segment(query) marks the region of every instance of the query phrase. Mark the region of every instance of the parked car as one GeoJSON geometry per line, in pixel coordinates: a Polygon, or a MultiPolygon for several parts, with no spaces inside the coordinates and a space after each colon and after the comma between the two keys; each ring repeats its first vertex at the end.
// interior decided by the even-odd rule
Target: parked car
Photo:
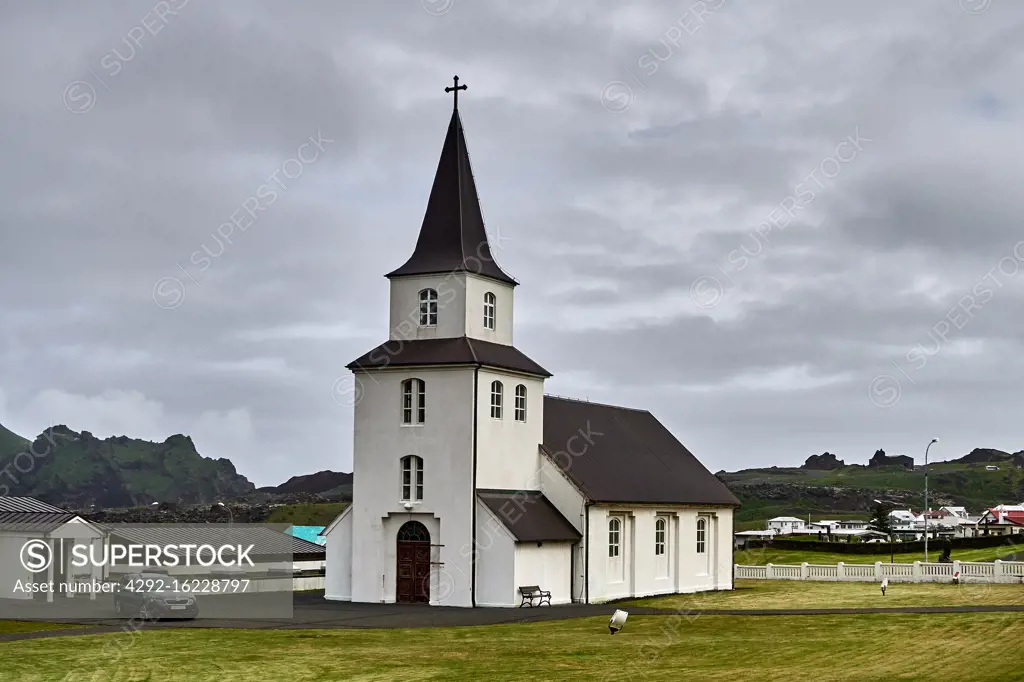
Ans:
{"type": "Polygon", "coordinates": [[[140,617],[144,619],[176,618],[195,619],[200,612],[194,594],[173,591],[174,581],[165,573],[133,573],[124,575],[119,582],[114,594],[114,608],[118,616],[140,617]]]}
{"type": "Polygon", "coordinates": [[[865,541],[866,544],[879,543],[883,543],[887,542],[887,540],[883,538],[872,538],[865,541]]]}

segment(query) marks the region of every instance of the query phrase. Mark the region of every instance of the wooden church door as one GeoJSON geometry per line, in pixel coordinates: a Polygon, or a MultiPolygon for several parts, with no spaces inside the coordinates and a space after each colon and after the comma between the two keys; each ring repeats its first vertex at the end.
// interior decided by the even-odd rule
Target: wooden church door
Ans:
{"type": "Polygon", "coordinates": [[[416,521],[409,521],[400,528],[397,537],[397,570],[396,601],[400,603],[429,603],[430,559],[430,535],[424,525],[416,521]]]}

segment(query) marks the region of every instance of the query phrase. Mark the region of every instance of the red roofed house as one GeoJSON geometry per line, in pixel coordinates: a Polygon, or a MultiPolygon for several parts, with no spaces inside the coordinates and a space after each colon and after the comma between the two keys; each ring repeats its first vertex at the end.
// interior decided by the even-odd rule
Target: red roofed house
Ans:
{"type": "Polygon", "coordinates": [[[1024,505],[1000,505],[987,510],[979,519],[977,526],[980,535],[1007,535],[1024,533],[1024,505]]]}

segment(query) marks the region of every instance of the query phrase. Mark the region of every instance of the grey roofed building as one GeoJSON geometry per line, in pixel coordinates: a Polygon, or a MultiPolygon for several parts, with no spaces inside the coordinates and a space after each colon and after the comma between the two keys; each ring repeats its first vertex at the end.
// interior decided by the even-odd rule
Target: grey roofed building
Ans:
{"type": "Polygon", "coordinates": [[[194,545],[207,544],[216,546],[227,545],[255,545],[249,556],[254,559],[269,559],[287,557],[294,561],[323,560],[327,550],[322,546],[279,531],[271,527],[252,524],[229,526],[209,524],[163,524],[141,525],[132,524],[115,526],[99,526],[110,536],[130,545],[194,545]]]}
{"type": "Polygon", "coordinates": [[[56,529],[75,518],[76,514],[30,497],[12,497],[2,496],[0,500],[0,531],[17,532],[25,531],[46,533],[56,529]]]}
{"type": "Polygon", "coordinates": [[[714,475],[648,411],[600,404],[544,395],[544,429],[542,450],[580,490],[591,502],[624,502],[662,504],[697,504],[739,506],[740,502],[718,478],[714,475]]]}
{"type": "Polygon", "coordinates": [[[519,542],[562,541],[578,542],[582,536],[542,493],[535,491],[513,491],[478,489],[477,496],[510,532],[519,542]]]}

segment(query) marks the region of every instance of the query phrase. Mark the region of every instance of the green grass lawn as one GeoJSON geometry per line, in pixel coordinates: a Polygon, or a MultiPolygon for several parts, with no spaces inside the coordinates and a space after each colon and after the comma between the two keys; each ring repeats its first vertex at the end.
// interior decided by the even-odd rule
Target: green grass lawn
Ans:
{"type": "MultiPolygon", "coordinates": [[[[845,563],[871,564],[879,561],[889,564],[890,556],[889,552],[874,554],[845,554],[826,552],[785,549],[777,549],[772,547],[737,551],[734,558],[735,563],[748,565],[783,564],[799,564],[803,562],[822,564],[835,564],[841,561],[845,563]]],[[[975,549],[954,549],[951,554],[951,559],[963,561],[982,562],[989,562],[1024,550],[1024,545],[1005,545],[995,547],[975,549]]],[[[894,559],[895,563],[911,563],[924,560],[923,552],[907,553],[896,552],[894,559]]],[[[942,548],[940,543],[933,551],[930,547],[929,558],[933,562],[941,555],[942,548]]]]}
{"type": "Polygon", "coordinates": [[[966,584],[958,585],[931,583],[914,584],[894,583],[889,585],[886,596],[882,597],[878,583],[845,583],[818,581],[736,580],[734,591],[665,596],[634,601],[639,605],[683,611],[709,609],[800,609],[869,607],[874,608],[893,608],[909,606],[1018,605],[1024,605],[1024,586],[1008,584],[966,584]]]}
{"type": "Polygon", "coordinates": [[[941,679],[1002,682],[1020,678],[1021,665],[1012,645],[1024,638],[1024,620],[1014,614],[946,614],[936,615],[805,616],[801,617],[631,617],[620,634],[609,636],[604,618],[478,627],[401,630],[265,630],[259,631],[184,629],[139,632],[133,640],[124,633],[0,643],[0,680],[23,682],[116,680],[120,682],[220,682],[227,679],[296,682],[422,680],[669,680],[788,682],[867,682],[899,680],[907,682],[941,679]],[[933,646],[908,646],[914,642],[932,642],[933,646]]]}
{"type": "Polygon", "coordinates": [[[0,634],[18,633],[25,632],[32,632],[73,627],[77,626],[53,623],[26,621],[20,621],[0,620],[0,634]]]}
{"type": "Polygon", "coordinates": [[[265,523],[286,523],[294,525],[327,526],[348,506],[349,502],[340,502],[338,503],[299,504],[282,505],[274,508],[265,523]]]}

